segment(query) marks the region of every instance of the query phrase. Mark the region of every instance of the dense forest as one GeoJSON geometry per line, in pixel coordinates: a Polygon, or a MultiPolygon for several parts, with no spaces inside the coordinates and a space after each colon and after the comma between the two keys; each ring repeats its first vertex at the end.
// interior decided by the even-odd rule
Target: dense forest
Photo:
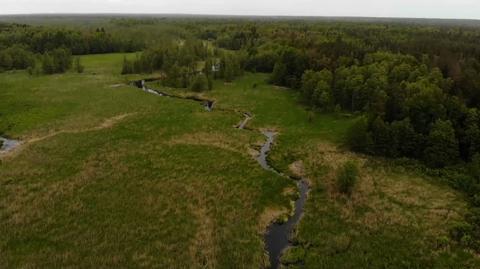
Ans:
{"type": "Polygon", "coordinates": [[[451,231],[454,237],[470,247],[480,251],[480,45],[480,29],[472,26],[428,25],[390,22],[294,21],[276,21],[223,19],[140,19],[111,19],[109,27],[76,30],[44,26],[32,26],[17,24],[0,24],[0,70],[27,69],[39,69],[46,74],[66,72],[74,63],[74,69],[80,72],[83,66],[72,55],[118,52],[138,52],[134,60],[124,59],[122,74],[161,72],[164,86],[202,91],[212,89],[212,80],[219,79],[230,81],[244,72],[271,73],[268,83],[296,90],[303,104],[313,110],[357,115],[358,119],[347,135],[347,146],[354,151],[394,159],[401,159],[418,168],[446,179],[453,185],[468,194],[474,207],[469,225],[451,231]],[[162,34],[148,32],[160,24],[172,38],[164,39],[162,34]],[[153,40],[146,42],[135,35],[151,35],[153,40]]]}

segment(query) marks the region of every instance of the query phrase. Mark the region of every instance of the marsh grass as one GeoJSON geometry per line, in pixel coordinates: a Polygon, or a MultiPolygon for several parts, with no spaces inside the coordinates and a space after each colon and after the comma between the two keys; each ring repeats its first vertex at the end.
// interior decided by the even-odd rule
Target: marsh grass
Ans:
{"type": "MultiPolygon", "coordinates": [[[[285,258],[291,265],[304,264],[308,268],[426,268],[435,265],[451,268],[455,264],[466,267],[473,259],[445,240],[449,223],[461,218],[465,204],[458,194],[447,188],[433,184],[418,176],[368,166],[367,158],[338,149],[346,131],[354,119],[338,115],[312,114],[300,105],[296,92],[267,85],[265,74],[248,74],[228,85],[216,80],[213,90],[204,95],[217,101],[215,111],[208,113],[196,102],[154,96],[127,85],[128,80],[142,78],[142,75],[119,76],[124,54],[82,56],[85,72],[46,76],[30,76],[24,72],[0,74],[0,130],[10,137],[30,141],[15,155],[1,160],[0,169],[0,264],[7,268],[107,267],[206,268],[256,268],[265,261],[262,232],[270,222],[287,211],[296,192],[294,182],[261,169],[252,156],[265,139],[260,133],[232,128],[243,118],[242,113],[247,111],[255,115],[247,126],[253,130],[268,128],[278,131],[279,135],[269,158],[275,167],[293,175],[307,175],[311,185],[305,213],[296,233],[296,246],[285,258]],[[334,170],[347,160],[355,160],[362,168],[357,188],[349,200],[342,199],[335,189],[334,170]],[[122,115],[130,115],[119,120],[111,120],[122,115]]],[[[184,90],[162,89],[180,94],[193,94],[184,90]]]]}

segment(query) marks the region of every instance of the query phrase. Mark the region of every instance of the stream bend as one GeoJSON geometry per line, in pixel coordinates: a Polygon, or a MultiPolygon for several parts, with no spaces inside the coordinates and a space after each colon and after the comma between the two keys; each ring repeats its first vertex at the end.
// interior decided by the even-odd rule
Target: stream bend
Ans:
{"type": "MultiPolygon", "coordinates": [[[[264,238],[266,249],[269,255],[270,267],[276,269],[280,266],[280,259],[282,254],[287,248],[292,246],[290,239],[295,227],[299,222],[303,213],[309,189],[308,180],[303,178],[299,180],[293,178],[282,173],[271,166],[268,161],[268,155],[275,140],[277,133],[270,131],[261,131],[267,140],[261,147],[260,153],[256,159],[263,169],[274,173],[286,178],[296,181],[299,194],[299,198],[295,202],[293,215],[290,216],[287,221],[283,223],[275,222],[271,223],[267,228],[264,238]]],[[[133,83],[136,87],[144,91],[155,95],[160,96],[197,101],[203,105],[207,111],[212,111],[215,103],[214,101],[193,96],[185,97],[170,94],[154,89],[148,88],[145,83],[145,80],[133,81],[133,83]]],[[[246,125],[253,117],[249,112],[243,112],[244,120],[235,127],[239,129],[245,129],[246,125]]]]}

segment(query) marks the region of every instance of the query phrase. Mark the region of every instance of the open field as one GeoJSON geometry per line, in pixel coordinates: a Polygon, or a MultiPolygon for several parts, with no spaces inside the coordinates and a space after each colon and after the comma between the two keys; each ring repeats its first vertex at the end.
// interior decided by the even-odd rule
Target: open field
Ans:
{"type": "MultiPolygon", "coordinates": [[[[85,73],[31,77],[24,72],[0,73],[0,128],[7,136],[25,141],[18,149],[1,157],[0,176],[0,263],[7,268],[97,267],[222,268],[257,268],[265,263],[263,235],[266,225],[289,207],[294,182],[261,169],[253,157],[265,138],[260,133],[232,128],[242,120],[241,112],[248,111],[253,115],[246,128],[275,130],[280,134],[270,157],[275,168],[297,176],[305,176],[310,180],[311,188],[304,216],[296,234],[297,247],[289,251],[283,260],[293,267],[304,265],[308,268],[479,268],[478,260],[448,240],[448,228],[463,217],[467,205],[461,195],[424,177],[394,168],[380,168],[376,160],[346,152],[341,146],[345,132],[354,119],[348,116],[316,114],[298,104],[298,96],[290,90],[266,85],[264,74],[247,74],[231,83],[215,82],[214,90],[203,94],[217,102],[214,112],[208,112],[196,102],[153,96],[125,84],[138,76],[119,76],[123,58],[121,54],[84,56],[85,73]],[[334,172],[338,166],[351,158],[362,166],[361,179],[351,201],[335,191],[334,172]]],[[[182,90],[163,89],[178,94],[187,94],[182,90]]]]}

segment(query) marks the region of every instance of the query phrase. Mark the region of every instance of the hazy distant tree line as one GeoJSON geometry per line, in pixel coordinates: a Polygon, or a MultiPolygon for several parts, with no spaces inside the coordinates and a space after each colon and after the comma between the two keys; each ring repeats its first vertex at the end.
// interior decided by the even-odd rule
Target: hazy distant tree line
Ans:
{"type": "Polygon", "coordinates": [[[124,38],[115,36],[108,34],[104,28],[99,28],[87,31],[73,30],[51,27],[44,27],[10,24],[2,24],[0,27],[0,71],[19,69],[35,68],[51,73],[64,72],[71,55],[76,55],[119,52],[131,52],[141,50],[145,45],[142,41],[132,38],[124,38]],[[62,53],[65,59],[58,59],[62,53]]]}

